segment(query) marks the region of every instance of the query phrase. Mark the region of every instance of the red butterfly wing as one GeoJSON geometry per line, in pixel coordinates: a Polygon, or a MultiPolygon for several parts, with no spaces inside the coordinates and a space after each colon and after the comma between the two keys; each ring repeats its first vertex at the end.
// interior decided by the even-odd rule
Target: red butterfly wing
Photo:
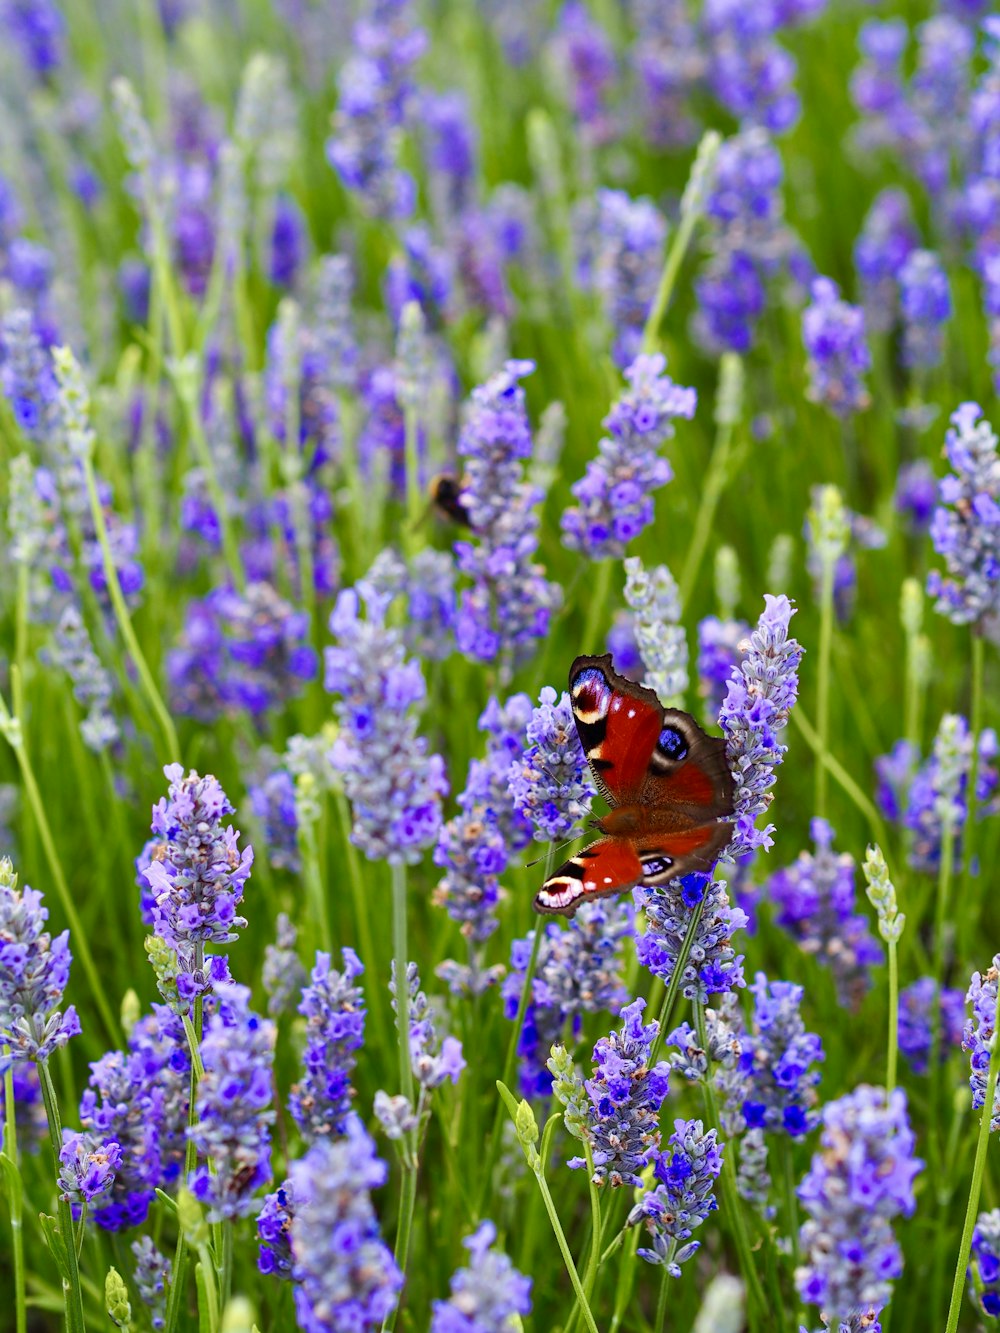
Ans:
{"type": "Polygon", "coordinates": [[[611,806],[635,804],[641,800],[643,788],[661,729],[663,710],[655,693],[614,672],[610,653],[599,656],[581,656],[574,661],[569,678],[570,697],[579,736],[598,788],[611,806]]]}
{"type": "Polygon", "coordinates": [[[644,885],[662,885],[677,877],[694,872],[709,872],[733,834],[733,825],[724,823],[709,823],[670,833],[648,835],[636,841],[614,837],[599,839],[559,867],[537,893],[534,903],[537,912],[572,916],[584,901],[626,891],[641,881],[644,885]]]}
{"type": "Polygon", "coordinates": [[[676,709],[664,709],[659,733],[650,760],[640,799],[643,805],[681,807],[683,812],[699,822],[731,814],[733,809],[734,782],[727,760],[725,739],[708,736],[689,714],[676,709]]]}

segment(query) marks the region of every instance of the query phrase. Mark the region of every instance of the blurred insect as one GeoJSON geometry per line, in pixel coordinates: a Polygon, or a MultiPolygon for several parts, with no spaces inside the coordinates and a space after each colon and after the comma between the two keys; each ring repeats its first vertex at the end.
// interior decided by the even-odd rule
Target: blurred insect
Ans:
{"type": "Polygon", "coordinates": [[[431,509],[437,511],[438,515],[462,526],[471,528],[472,524],[468,510],[461,500],[461,496],[468,484],[468,479],[448,472],[443,472],[433,478],[430,485],[431,509]]]}

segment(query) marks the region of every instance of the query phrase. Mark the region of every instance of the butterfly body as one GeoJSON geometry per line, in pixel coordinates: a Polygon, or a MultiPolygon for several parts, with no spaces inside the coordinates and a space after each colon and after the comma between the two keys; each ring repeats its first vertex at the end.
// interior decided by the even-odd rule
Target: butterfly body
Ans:
{"type": "Polygon", "coordinates": [[[614,672],[611,656],[577,657],[570,671],[570,696],[579,736],[597,786],[612,809],[594,823],[603,836],[558,868],[535,897],[537,911],[571,916],[586,899],[624,892],[639,882],[656,886],[683,874],[710,869],[732,836],[733,826],[723,821],[733,810],[733,780],[726,761],[724,740],[708,736],[688,713],[662,706],[654,692],[614,672]]]}

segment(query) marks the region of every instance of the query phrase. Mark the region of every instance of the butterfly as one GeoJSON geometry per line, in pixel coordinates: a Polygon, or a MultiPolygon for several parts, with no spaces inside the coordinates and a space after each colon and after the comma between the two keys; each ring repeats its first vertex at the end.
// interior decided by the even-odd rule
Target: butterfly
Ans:
{"type": "Polygon", "coordinates": [[[597,788],[612,809],[603,818],[591,821],[604,835],[559,867],[544,883],[533,901],[537,912],[572,916],[584,901],[625,891],[637,884],[660,885],[689,872],[710,870],[733,835],[734,824],[720,821],[733,813],[734,780],[727,764],[724,739],[709,737],[688,713],[662,705],[654,692],[615,672],[610,654],[576,657],[569,675],[569,693],[577,730],[597,788]]]}

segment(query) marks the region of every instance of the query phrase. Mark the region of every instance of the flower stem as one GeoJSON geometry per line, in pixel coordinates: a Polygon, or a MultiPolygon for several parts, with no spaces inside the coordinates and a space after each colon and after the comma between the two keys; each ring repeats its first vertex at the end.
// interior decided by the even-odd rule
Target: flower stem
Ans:
{"type": "Polygon", "coordinates": [[[601,1247],[603,1232],[600,1191],[593,1179],[594,1173],[593,1150],[590,1141],[584,1140],[584,1147],[587,1164],[592,1220],[592,1228],[591,1245],[583,1284],[584,1298],[589,1303],[591,1298],[601,1259],[601,1247]]]}
{"type": "Polygon", "coordinates": [[[887,1036],[887,1064],[886,1083],[887,1093],[891,1094],[896,1085],[898,1053],[898,1023],[899,997],[897,939],[892,939],[888,943],[889,1003],[889,1028],[887,1036]]]}
{"type": "Polygon", "coordinates": [[[110,543],[104,515],[98,494],[92,460],[88,457],[84,459],[85,478],[91,514],[101,551],[104,576],[118,626],[128,652],[133,661],[151,709],[162,732],[167,751],[167,757],[172,761],[180,759],[180,749],[174,724],[157,687],[135,632],[118,576],[110,543]]]}
{"type": "Polygon", "coordinates": [[[326,895],[319,861],[315,825],[310,821],[304,821],[300,826],[299,834],[302,856],[304,877],[309,894],[312,900],[316,926],[322,949],[329,953],[331,949],[331,937],[326,895]]]}
{"type": "Polygon", "coordinates": [[[815,783],[814,812],[817,817],[825,819],[827,795],[827,757],[829,750],[829,707],[830,667],[834,614],[834,560],[826,559],[823,564],[821,579],[820,604],[820,626],[817,694],[817,714],[816,731],[818,744],[815,783]]]}
{"type": "MultiPolygon", "coordinates": [[[[982,726],[984,662],[984,651],[985,643],[983,635],[973,625],[972,634],[972,670],[970,712],[971,753],[966,792],[966,813],[962,836],[962,859],[959,901],[966,905],[976,900],[971,887],[972,869],[977,828],[976,823],[977,787],[979,772],[979,736],[982,726]]],[[[967,912],[966,917],[969,922],[977,918],[975,914],[967,912]]]]}
{"type": "Polygon", "coordinates": [[[715,438],[703,482],[700,502],[693,532],[687,551],[679,586],[679,597],[682,608],[688,605],[704,556],[719,500],[728,481],[729,459],[735,423],[727,412],[718,423],[715,438]]]}
{"type": "MultiPolygon", "coordinates": [[[[36,823],[48,866],[70,929],[73,947],[79,958],[108,1036],[114,1044],[118,1040],[118,1027],[91,953],[87,935],[83,928],[61,864],[25,742],[20,719],[10,714],[4,700],[0,695],[0,729],[15,753],[30,806],[36,823]]],[[[19,673],[14,666],[11,671],[15,694],[19,689],[19,673]]]]}
{"type": "MultiPolygon", "coordinates": [[[[182,1015],[191,1061],[188,1121],[188,1135],[185,1153],[185,1179],[196,1168],[197,1150],[190,1132],[195,1123],[197,1086],[203,1073],[200,1051],[203,1005],[203,995],[195,996],[193,1021],[187,1014],[182,1015]]],[[[183,1229],[179,1227],[165,1320],[165,1333],[174,1333],[180,1316],[180,1309],[184,1294],[184,1281],[187,1253],[187,1245],[183,1229]]],[[[203,944],[196,945],[195,970],[200,971],[203,966],[203,944]]]]}
{"type": "MultiPolygon", "coordinates": [[[[4,1076],[4,1110],[3,1153],[10,1165],[6,1184],[11,1220],[15,1308],[15,1333],[26,1333],[26,1299],[23,1232],[23,1198],[18,1155],[16,1120],[16,1108],[13,1083],[13,1065],[8,1063],[4,1076]]],[[[3,1060],[9,1060],[9,1048],[5,1045],[0,1053],[3,1060]]]]}
{"type": "Polygon", "coordinates": [[[818,759],[829,771],[837,783],[867,820],[873,833],[873,840],[885,849],[889,844],[884,823],[878,811],[857,783],[829,750],[825,750],[818,733],[797,701],[790,717],[818,759]]]}
{"type": "Polygon", "coordinates": [[[958,1256],[946,1328],[945,1333],[956,1333],[963,1299],[967,1269],[973,1233],[978,1213],[979,1202],[985,1169],[991,1123],[993,1115],[998,1071],[1000,1067],[1000,1043],[998,1039],[997,1028],[1000,1023],[1000,985],[998,991],[984,1105],[982,1113],[967,1207],[958,1256]]]}
{"type": "MultiPolygon", "coordinates": [[[[357,849],[351,840],[351,820],[347,799],[342,791],[334,791],[334,802],[342,835],[353,902],[355,920],[363,963],[373,977],[378,973],[378,960],[372,935],[368,904],[357,849]]],[[[370,985],[368,996],[368,1005],[379,1049],[386,1049],[389,1041],[388,1024],[384,1006],[384,993],[380,985],[370,985]]]]}
{"type": "MultiPolygon", "coordinates": [[[[59,1231],[64,1250],[65,1274],[61,1280],[65,1309],[67,1333],[83,1333],[85,1327],[76,1244],[70,1203],[60,1197],[58,1204],[59,1231]]],[[[47,1115],[50,1139],[55,1159],[55,1168],[58,1175],[60,1153],[62,1146],[62,1130],[57,1100],[47,1060],[38,1060],[37,1068],[47,1115]]]]}
{"type": "Polygon", "coordinates": [[[664,1266],[662,1272],[655,1319],[653,1326],[654,1333],[664,1333],[668,1300],[669,1284],[670,1279],[668,1269],[664,1266]]]}

